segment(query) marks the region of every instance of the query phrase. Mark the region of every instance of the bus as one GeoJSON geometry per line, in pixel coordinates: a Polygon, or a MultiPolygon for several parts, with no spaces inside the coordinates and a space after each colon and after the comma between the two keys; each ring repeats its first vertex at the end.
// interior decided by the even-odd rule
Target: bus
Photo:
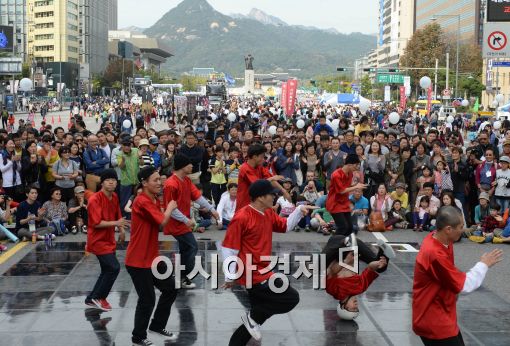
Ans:
{"type": "MultiPolygon", "coordinates": [[[[415,107],[416,112],[417,110],[418,115],[422,117],[427,115],[427,105],[428,101],[426,100],[417,100],[415,107]]],[[[431,100],[431,113],[435,111],[439,112],[440,109],[442,105],[440,101],[436,100],[431,100]]]]}

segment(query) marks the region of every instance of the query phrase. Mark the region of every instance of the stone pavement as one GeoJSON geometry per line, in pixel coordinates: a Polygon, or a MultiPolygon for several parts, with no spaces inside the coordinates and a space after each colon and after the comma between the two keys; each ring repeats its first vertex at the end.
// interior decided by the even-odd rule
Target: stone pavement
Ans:
{"type": "MultiPolygon", "coordinates": [[[[28,244],[13,263],[0,268],[0,331],[0,345],[129,345],[137,296],[129,276],[123,266],[109,299],[114,311],[101,313],[83,306],[85,297],[97,278],[99,266],[95,256],[84,256],[84,235],[62,237],[48,250],[42,242],[36,245],[28,244]]],[[[313,290],[311,280],[304,278],[297,280],[289,276],[291,285],[299,291],[301,300],[297,307],[288,314],[271,317],[262,327],[263,345],[421,345],[420,340],[411,332],[411,292],[415,252],[398,252],[397,258],[391,262],[388,271],[380,276],[360,299],[360,315],[355,322],[340,321],[336,314],[336,302],[323,291],[313,290]]],[[[191,290],[181,290],[171,314],[167,329],[179,333],[179,339],[171,345],[226,345],[232,333],[241,323],[240,316],[248,306],[247,293],[242,289],[235,287],[233,291],[211,290],[211,283],[200,277],[195,279],[198,288],[191,290]]],[[[468,296],[460,296],[458,305],[460,325],[467,345],[510,345],[510,335],[507,330],[510,320],[510,305],[489,289],[483,288],[468,296]]],[[[283,235],[274,242],[273,250],[275,254],[292,256],[319,252],[327,238],[320,236],[305,242],[294,241],[295,235],[283,235]]],[[[213,231],[204,234],[199,242],[199,251],[205,271],[210,272],[210,255],[217,253],[214,238],[221,239],[222,232],[213,231]]],[[[169,236],[160,241],[161,254],[171,256],[177,249],[177,244],[169,236]]],[[[125,247],[117,252],[121,264],[125,256],[125,247]]],[[[418,247],[417,243],[409,243],[414,247],[418,247]]],[[[220,273],[220,284],[224,281],[220,273]]],[[[253,341],[249,345],[260,345],[253,341]]]]}

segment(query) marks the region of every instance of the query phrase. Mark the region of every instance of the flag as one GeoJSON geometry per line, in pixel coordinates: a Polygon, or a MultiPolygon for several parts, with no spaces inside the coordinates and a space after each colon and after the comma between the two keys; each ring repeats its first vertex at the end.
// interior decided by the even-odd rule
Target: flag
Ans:
{"type": "Polygon", "coordinates": [[[137,68],[139,70],[143,68],[143,63],[142,63],[140,58],[138,57],[136,61],[135,60],[135,65],[137,68]]]}
{"type": "Polygon", "coordinates": [[[231,75],[225,74],[225,82],[230,86],[236,85],[235,84],[235,80],[231,75]]]}
{"type": "Polygon", "coordinates": [[[479,111],[479,99],[477,96],[476,101],[473,107],[472,111],[476,113],[479,111]]]}

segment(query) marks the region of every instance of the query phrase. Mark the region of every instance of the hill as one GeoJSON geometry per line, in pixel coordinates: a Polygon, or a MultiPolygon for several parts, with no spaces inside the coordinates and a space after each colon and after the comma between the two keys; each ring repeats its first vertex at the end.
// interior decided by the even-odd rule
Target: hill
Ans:
{"type": "Polygon", "coordinates": [[[172,72],[188,72],[194,67],[213,67],[217,70],[237,76],[244,76],[244,55],[251,54],[255,57],[254,68],[257,73],[278,72],[286,72],[290,69],[301,69],[297,73],[299,77],[309,77],[321,74],[335,73],[337,66],[353,65],[354,60],[374,48],[376,44],[375,37],[358,33],[346,35],[317,29],[286,25],[263,24],[258,20],[247,18],[236,19],[218,12],[205,0],[185,0],[165,14],[151,27],[145,30],[145,34],[161,39],[170,47],[175,55],[167,63],[165,67],[172,72]]]}

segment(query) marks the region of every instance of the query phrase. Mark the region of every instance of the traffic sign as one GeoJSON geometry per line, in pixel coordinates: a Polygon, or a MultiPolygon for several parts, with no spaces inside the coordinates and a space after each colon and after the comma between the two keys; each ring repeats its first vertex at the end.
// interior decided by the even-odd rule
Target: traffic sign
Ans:
{"type": "Polygon", "coordinates": [[[404,84],[404,75],[394,74],[396,75],[388,74],[378,74],[377,77],[377,83],[386,84],[404,84]]]}
{"type": "Polygon", "coordinates": [[[449,89],[444,89],[442,93],[444,97],[445,96],[450,96],[451,94],[451,90],[449,89]]]}
{"type": "Polygon", "coordinates": [[[510,23],[486,23],[484,26],[483,55],[484,58],[501,58],[510,57],[510,45],[508,44],[508,40],[510,36],[510,23]]]}

